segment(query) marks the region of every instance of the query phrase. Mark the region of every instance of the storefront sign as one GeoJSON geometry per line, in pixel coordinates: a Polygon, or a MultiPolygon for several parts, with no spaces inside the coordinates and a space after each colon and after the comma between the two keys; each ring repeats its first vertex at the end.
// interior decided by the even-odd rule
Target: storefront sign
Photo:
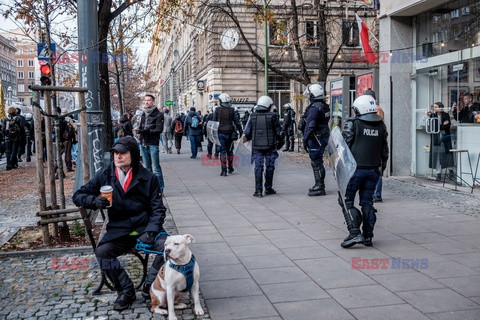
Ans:
{"type": "Polygon", "coordinates": [[[203,80],[197,80],[197,91],[200,92],[204,92],[205,88],[205,81],[203,80]]]}
{"type": "Polygon", "coordinates": [[[454,72],[463,70],[464,66],[463,64],[458,64],[453,66],[453,70],[452,71],[454,72]]]}
{"type": "Polygon", "coordinates": [[[243,98],[232,98],[232,102],[249,102],[249,98],[247,97],[243,98]]]}

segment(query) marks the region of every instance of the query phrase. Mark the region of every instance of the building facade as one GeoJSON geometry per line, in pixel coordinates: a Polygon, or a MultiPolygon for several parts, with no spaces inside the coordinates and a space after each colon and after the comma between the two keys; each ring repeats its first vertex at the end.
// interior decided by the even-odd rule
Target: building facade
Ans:
{"type": "MultiPolygon", "coordinates": [[[[300,69],[297,53],[293,45],[291,34],[294,24],[288,1],[270,1],[269,7],[275,15],[277,24],[269,26],[265,35],[263,24],[255,22],[256,9],[243,4],[232,7],[239,26],[223,13],[210,7],[197,7],[192,19],[175,18],[170,34],[162,34],[157,30],[155,37],[160,41],[155,42],[150,51],[147,67],[157,84],[157,95],[161,104],[172,103],[174,112],[185,111],[194,106],[203,112],[217,103],[216,97],[223,92],[229,93],[236,107],[245,110],[254,106],[258,97],[265,94],[265,71],[263,65],[249,50],[249,46],[262,58],[265,54],[265,38],[267,38],[269,53],[269,63],[285,73],[298,74],[300,69]],[[242,32],[248,40],[248,45],[241,36],[242,32]]],[[[373,69],[377,64],[368,64],[355,58],[359,56],[361,51],[356,24],[351,25],[355,20],[354,13],[358,12],[370,28],[373,34],[379,34],[374,13],[361,1],[328,1],[327,20],[328,66],[335,57],[328,79],[332,79],[345,75],[354,75],[357,71],[373,69]]],[[[298,11],[299,40],[302,44],[303,57],[312,82],[317,82],[319,49],[318,39],[322,28],[317,28],[318,12],[309,1],[299,1],[298,11]]],[[[268,77],[268,93],[279,107],[290,101],[299,113],[303,110],[305,102],[301,96],[304,86],[279,74],[270,71],[268,77]]]]}
{"type": "Polygon", "coordinates": [[[389,52],[391,58],[379,64],[380,103],[386,114],[386,121],[391,133],[391,155],[390,170],[395,175],[410,175],[432,179],[445,178],[445,173],[449,173],[447,180],[470,184],[475,173],[480,147],[478,140],[480,133],[480,111],[477,103],[480,97],[480,2],[473,0],[452,1],[444,0],[383,0],[380,12],[380,52],[389,52]],[[473,96],[474,104],[469,107],[469,98],[465,98],[470,92],[473,96]],[[469,113],[467,121],[460,117],[464,111],[469,113]],[[442,107],[434,109],[434,105],[442,107]]]}
{"type": "Polygon", "coordinates": [[[2,88],[5,99],[5,106],[6,108],[11,105],[16,98],[17,89],[16,66],[16,62],[15,55],[16,49],[14,45],[11,41],[4,37],[0,35],[0,79],[2,84],[2,88]]]}

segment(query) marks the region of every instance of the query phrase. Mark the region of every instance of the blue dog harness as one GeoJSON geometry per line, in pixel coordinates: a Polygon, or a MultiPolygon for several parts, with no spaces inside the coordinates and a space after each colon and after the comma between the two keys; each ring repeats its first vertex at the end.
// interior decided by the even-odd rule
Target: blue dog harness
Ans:
{"type": "Polygon", "coordinates": [[[183,274],[186,280],[186,288],[181,292],[186,292],[190,291],[194,281],[194,272],[195,258],[193,254],[192,255],[191,259],[189,263],[184,265],[176,265],[169,261],[169,267],[183,274]]]}

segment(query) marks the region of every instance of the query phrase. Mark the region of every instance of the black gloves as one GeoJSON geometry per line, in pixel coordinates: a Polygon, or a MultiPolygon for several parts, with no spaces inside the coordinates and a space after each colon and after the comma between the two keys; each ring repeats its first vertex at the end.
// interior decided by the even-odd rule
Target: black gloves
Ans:
{"type": "Polygon", "coordinates": [[[153,232],[145,232],[138,238],[145,244],[153,244],[155,239],[155,233],[153,232]]]}
{"type": "Polygon", "coordinates": [[[307,140],[302,140],[303,142],[303,147],[306,152],[308,152],[308,144],[307,140]]]}
{"type": "Polygon", "coordinates": [[[99,209],[103,209],[111,205],[108,199],[100,195],[95,198],[94,203],[98,210],[99,209]]]}

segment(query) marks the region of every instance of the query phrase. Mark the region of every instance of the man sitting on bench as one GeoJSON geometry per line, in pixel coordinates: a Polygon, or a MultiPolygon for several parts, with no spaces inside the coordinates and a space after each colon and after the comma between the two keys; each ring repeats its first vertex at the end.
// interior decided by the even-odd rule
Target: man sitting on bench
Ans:
{"type": "MultiPolygon", "coordinates": [[[[119,139],[112,148],[114,161],[112,165],[97,173],[94,178],[74,193],[73,198],[75,205],[93,209],[103,209],[108,208],[108,222],[106,226],[106,232],[98,244],[95,254],[103,271],[113,284],[118,294],[113,309],[119,311],[129,308],[136,298],[133,283],[123,268],[103,268],[102,259],[107,259],[118,265],[117,257],[128,252],[135,247],[138,237],[144,244],[153,244],[152,249],[156,251],[163,251],[166,235],[162,234],[156,239],[160,232],[164,232],[163,227],[166,209],[162,201],[157,177],[150,171],[144,168],[140,163],[140,154],[137,142],[133,137],[127,136],[119,139]],[[100,193],[101,186],[109,186],[113,187],[112,203],[100,193]]],[[[142,293],[149,298],[150,287],[164,261],[163,255],[159,254],[155,259],[148,273],[142,293]]]]}

